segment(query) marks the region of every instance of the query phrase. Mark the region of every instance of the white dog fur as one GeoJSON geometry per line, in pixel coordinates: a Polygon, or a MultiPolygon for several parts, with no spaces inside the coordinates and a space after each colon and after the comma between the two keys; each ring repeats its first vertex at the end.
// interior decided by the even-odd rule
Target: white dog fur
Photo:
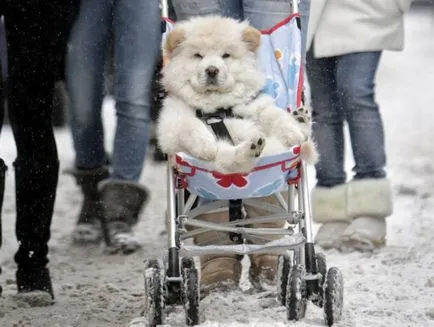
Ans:
{"type": "Polygon", "coordinates": [[[163,105],[157,127],[158,140],[162,150],[170,155],[179,152],[185,152],[197,158],[214,163],[216,170],[223,173],[248,172],[253,168],[258,156],[282,153],[293,145],[302,144],[301,153],[302,159],[312,163],[316,160],[317,155],[313,142],[307,141],[310,135],[310,123],[299,123],[293,115],[275,106],[273,99],[268,95],[260,93],[265,80],[260,70],[256,51],[260,44],[260,33],[246,22],[241,22],[228,18],[210,16],[193,18],[176,24],[174,29],[168,33],[165,43],[165,54],[170,60],[163,70],[163,84],[168,93],[163,105]],[[224,122],[235,144],[225,140],[218,140],[210,128],[201,120],[196,117],[196,110],[201,109],[203,113],[213,113],[219,108],[232,108],[233,113],[244,118],[226,118],[224,122]]]}

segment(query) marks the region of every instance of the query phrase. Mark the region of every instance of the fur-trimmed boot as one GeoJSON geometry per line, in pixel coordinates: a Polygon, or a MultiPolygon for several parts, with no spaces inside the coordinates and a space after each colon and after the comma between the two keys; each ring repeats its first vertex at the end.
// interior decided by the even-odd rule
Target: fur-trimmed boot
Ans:
{"type": "MultiPolygon", "coordinates": [[[[266,254],[262,253],[260,254],[255,254],[249,255],[250,261],[249,276],[249,280],[254,288],[258,290],[266,290],[275,285],[276,274],[277,270],[278,255],[274,254],[266,254]]],[[[245,208],[247,213],[247,217],[250,218],[269,215],[270,211],[256,207],[245,205],[245,208]]],[[[258,228],[283,228],[285,221],[277,222],[257,224],[249,225],[249,227],[258,228]]],[[[271,205],[277,205],[278,202],[275,196],[270,196],[259,199],[271,205]]],[[[249,243],[259,244],[263,244],[267,242],[267,240],[258,239],[254,241],[249,241],[249,243]]],[[[282,236],[275,236],[276,240],[282,236]]],[[[283,193],[284,198],[287,196],[283,193]]]]}
{"type": "Polygon", "coordinates": [[[325,249],[332,249],[330,248],[340,249],[342,241],[342,235],[351,222],[351,218],[348,214],[347,209],[347,201],[348,197],[347,192],[347,184],[342,184],[332,187],[315,187],[312,192],[311,196],[312,214],[314,222],[322,224],[315,237],[315,243],[325,249]]]}
{"type": "MultiPolygon", "coordinates": [[[[201,269],[200,288],[201,296],[203,297],[214,291],[225,291],[237,288],[241,277],[241,262],[242,256],[230,254],[223,255],[205,255],[200,257],[201,269]]],[[[233,243],[227,233],[215,231],[212,231],[197,235],[194,239],[195,244],[203,246],[214,244],[215,245],[228,245],[233,243]]],[[[227,222],[229,219],[227,210],[223,212],[218,212],[201,215],[199,219],[212,222],[227,222]]]]}
{"type": "Polygon", "coordinates": [[[377,179],[366,179],[354,180],[348,183],[348,215],[353,218],[352,222],[343,233],[342,240],[341,250],[346,251],[358,250],[363,252],[370,251],[385,246],[386,242],[386,217],[390,216],[393,211],[392,188],[389,180],[385,178],[377,179]]]}
{"type": "Polygon", "coordinates": [[[102,238],[101,218],[103,220],[103,213],[102,202],[97,187],[98,183],[108,178],[110,173],[106,167],[99,167],[94,169],[88,169],[84,170],[80,169],[75,169],[66,171],[76,177],[76,182],[81,188],[83,196],[83,202],[76,225],[72,235],[74,243],[81,244],[98,243],[102,238]]]}
{"type": "Polygon", "coordinates": [[[98,187],[100,192],[100,196],[103,203],[104,214],[107,224],[108,231],[112,242],[111,253],[116,253],[120,252],[124,254],[128,254],[134,252],[141,247],[138,238],[134,234],[132,227],[138,222],[140,212],[147,202],[149,195],[148,190],[143,186],[133,182],[117,180],[105,180],[100,183],[98,187]]]}

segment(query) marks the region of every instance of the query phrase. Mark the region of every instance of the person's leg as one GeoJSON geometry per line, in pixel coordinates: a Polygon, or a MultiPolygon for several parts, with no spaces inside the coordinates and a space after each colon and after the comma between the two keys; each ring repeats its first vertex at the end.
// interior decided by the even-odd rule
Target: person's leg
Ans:
{"type": "Polygon", "coordinates": [[[244,19],[243,6],[243,1],[241,0],[219,0],[221,15],[225,16],[226,17],[230,17],[235,19],[242,20],[244,19]]]}
{"type": "Polygon", "coordinates": [[[100,223],[102,212],[97,186],[98,182],[108,177],[108,170],[105,166],[107,161],[104,143],[104,136],[102,116],[102,107],[104,83],[104,74],[108,42],[112,21],[112,1],[106,0],[91,0],[82,2],[70,35],[66,64],[66,77],[69,100],[70,125],[75,152],[75,167],[71,172],[83,194],[83,203],[72,236],[75,243],[82,244],[99,242],[102,238],[100,223]]]}
{"type": "Polygon", "coordinates": [[[291,1],[285,0],[243,0],[244,18],[248,20],[252,26],[256,28],[261,30],[270,28],[279,22],[283,20],[291,14],[291,1]]]}
{"type": "Polygon", "coordinates": [[[160,27],[160,18],[158,2],[135,0],[116,1],[114,11],[113,26],[114,30],[115,76],[115,85],[114,94],[116,105],[117,122],[113,153],[113,179],[132,181],[138,181],[143,167],[148,141],[148,130],[153,71],[160,49],[161,36],[160,27]]]}
{"type": "Polygon", "coordinates": [[[8,103],[9,115],[18,153],[15,163],[16,193],[16,233],[19,244],[19,248],[14,258],[18,266],[17,275],[18,292],[25,293],[37,290],[47,292],[53,297],[50,276],[46,266],[51,222],[56,192],[59,166],[55,141],[51,121],[51,103],[54,89],[55,75],[58,70],[59,56],[64,51],[69,31],[68,13],[72,8],[72,2],[58,1],[32,3],[10,1],[7,5],[5,15],[9,62],[8,103]]]}
{"type": "Polygon", "coordinates": [[[344,119],[343,110],[340,104],[335,82],[336,64],[336,58],[314,58],[312,48],[307,55],[307,75],[311,90],[313,137],[316,143],[320,158],[316,166],[317,185],[312,192],[312,210],[314,222],[323,223],[315,238],[315,242],[325,248],[338,247],[340,243],[342,234],[348,225],[349,219],[346,213],[346,175],[344,169],[344,119]]]}
{"type": "Polygon", "coordinates": [[[126,253],[136,250],[139,246],[138,240],[134,237],[131,226],[137,223],[139,214],[148,197],[148,191],[138,183],[143,167],[148,143],[148,129],[152,87],[153,72],[160,49],[161,38],[160,23],[160,14],[158,2],[154,1],[130,0],[120,0],[115,2],[113,19],[115,64],[114,92],[117,120],[112,161],[113,171],[110,181],[101,184],[101,195],[104,205],[106,217],[116,250],[120,250],[126,253]]]}
{"type": "MultiPolygon", "coordinates": [[[[215,15],[221,13],[221,10],[219,0],[172,0],[172,2],[176,15],[178,21],[184,20],[196,16],[215,15]]],[[[231,1],[227,0],[225,1],[231,1]]]]}
{"type": "Polygon", "coordinates": [[[103,166],[106,162],[106,155],[104,145],[104,137],[103,124],[101,116],[104,84],[104,71],[109,34],[111,26],[112,6],[112,1],[106,0],[90,0],[81,2],[80,11],[74,24],[69,41],[66,66],[67,70],[67,88],[69,96],[70,123],[76,158],[75,166],[79,169],[93,169],[103,166]]]}
{"type": "Polygon", "coordinates": [[[313,131],[313,136],[318,148],[320,159],[316,166],[317,186],[330,187],[344,183],[346,180],[346,175],[344,169],[344,114],[338,97],[335,80],[335,58],[324,58],[316,59],[313,55],[313,50],[310,50],[307,55],[307,74],[311,92],[313,131]]]}
{"type": "Polygon", "coordinates": [[[299,4],[299,9],[301,24],[301,41],[302,63],[305,68],[306,66],[306,43],[307,39],[308,25],[310,14],[310,12],[311,0],[301,0],[299,4]]]}
{"type": "MultiPolygon", "coordinates": [[[[278,257],[276,254],[261,253],[259,254],[253,254],[249,255],[250,261],[249,276],[249,280],[254,288],[258,290],[265,290],[267,289],[276,282],[276,278],[278,257]]],[[[247,218],[263,217],[275,213],[266,208],[251,206],[244,204],[247,218]]],[[[267,237],[262,236],[252,237],[248,239],[247,243],[252,244],[264,244],[268,242],[281,237],[282,236],[272,236],[268,235],[267,237]]],[[[283,228],[285,224],[285,221],[275,221],[277,222],[260,223],[249,225],[249,227],[258,228],[283,228]]],[[[266,204],[280,208],[277,198],[273,195],[261,198],[257,200],[266,204]]],[[[285,200],[287,197],[287,193],[283,191],[282,195],[285,200]]]]}
{"type": "Polygon", "coordinates": [[[202,1],[194,0],[172,0],[173,6],[176,14],[177,20],[184,20],[194,16],[216,15],[220,15],[240,20],[244,19],[243,8],[242,0],[200,0],[202,1]]]}
{"type": "Polygon", "coordinates": [[[364,52],[340,56],[337,61],[336,72],[336,79],[338,91],[341,97],[344,111],[349,128],[355,163],[354,171],[356,172],[355,179],[367,178],[382,178],[386,176],[385,169],[386,161],[383,124],[377,103],[375,101],[375,77],[381,54],[381,52],[364,52]]]}
{"type": "MultiPolygon", "coordinates": [[[[242,268],[241,263],[242,256],[234,254],[222,254],[214,255],[204,255],[200,257],[201,274],[200,285],[200,290],[202,298],[209,293],[216,291],[224,291],[230,289],[234,289],[238,288],[241,277],[242,268]]],[[[218,245],[235,245],[227,232],[211,231],[194,236],[194,243],[201,246],[218,245]]],[[[226,209],[226,211],[203,214],[197,218],[201,220],[217,223],[224,223],[229,221],[229,213],[226,209]]]]}
{"type": "Polygon", "coordinates": [[[348,198],[347,211],[350,217],[354,219],[343,235],[343,247],[360,250],[369,250],[385,244],[386,229],[385,218],[392,213],[392,195],[390,184],[386,177],[385,167],[386,163],[384,140],[384,133],[382,121],[378,106],[375,101],[375,76],[382,52],[364,52],[340,56],[337,61],[336,80],[349,128],[355,164],[353,169],[356,173],[353,180],[348,183],[348,198]]]}

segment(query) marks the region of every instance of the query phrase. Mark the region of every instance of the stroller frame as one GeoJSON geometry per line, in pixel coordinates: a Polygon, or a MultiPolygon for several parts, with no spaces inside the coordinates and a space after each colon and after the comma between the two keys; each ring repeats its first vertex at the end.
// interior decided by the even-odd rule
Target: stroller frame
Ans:
{"type": "Polygon", "coordinates": [[[308,300],[324,309],[325,322],[329,326],[340,319],[342,313],[343,295],[343,284],[342,275],[337,267],[327,268],[325,256],[315,252],[313,241],[309,186],[306,172],[307,166],[305,162],[300,161],[297,168],[299,172],[298,178],[289,184],[286,201],[280,192],[274,194],[280,206],[265,203],[259,199],[229,200],[219,200],[194,207],[197,197],[194,193],[186,195],[186,186],[182,182],[182,174],[173,166],[169,157],[167,169],[167,214],[168,248],[164,260],[152,259],[145,261],[146,310],[151,327],[163,323],[165,305],[184,305],[187,325],[195,325],[199,323],[199,280],[193,257],[210,254],[236,254],[279,253],[276,282],[278,301],[287,308],[287,320],[301,320],[304,316],[308,300]],[[210,231],[228,232],[235,242],[252,236],[265,238],[281,235],[280,239],[261,244],[207,245],[186,245],[185,241],[195,236],[210,231]],[[197,219],[201,214],[220,209],[229,207],[229,221],[224,223],[205,222],[197,219]],[[242,201],[251,206],[258,206],[273,213],[270,215],[243,219],[241,215],[241,205],[242,201]],[[287,226],[283,228],[255,228],[246,225],[272,222],[285,221],[287,226]]]}
{"type": "MultiPolygon", "coordinates": [[[[308,300],[324,309],[325,323],[329,326],[341,319],[343,302],[343,280],[341,272],[335,267],[327,268],[325,256],[315,252],[313,240],[310,194],[307,175],[307,164],[299,159],[296,165],[297,176],[288,180],[287,195],[286,200],[279,191],[273,194],[277,200],[278,205],[263,202],[260,198],[217,200],[202,204],[197,204],[198,196],[187,191],[184,173],[177,168],[174,157],[169,157],[167,163],[167,208],[166,219],[168,235],[168,248],[163,260],[155,258],[145,260],[145,290],[146,302],[144,310],[149,326],[156,326],[163,323],[166,305],[184,305],[187,325],[199,325],[199,276],[193,257],[211,254],[236,254],[240,255],[264,253],[272,253],[279,254],[276,280],[277,288],[277,299],[286,309],[288,320],[301,320],[304,316],[308,300]],[[190,245],[185,242],[198,235],[211,231],[227,232],[234,244],[228,245],[190,245]],[[224,209],[229,208],[229,221],[222,223],[203,221],[196,219],[202,214],[224,209]],[[258,217],[244,218],[242,212],[242,203],[270,211],[270,215],[258,217]],[[248,225],[268,222],[286,222],[285,228],[255,228],[248,225]],[[260,239],[266,244],[246,244],[242,242],[250,238],[260,239]]],[[[162,1],[162,16],[167,18],[167,1],[162,1]]],[[[298,1],[292,1],[292,13],[298,13],[298,1]]]]}

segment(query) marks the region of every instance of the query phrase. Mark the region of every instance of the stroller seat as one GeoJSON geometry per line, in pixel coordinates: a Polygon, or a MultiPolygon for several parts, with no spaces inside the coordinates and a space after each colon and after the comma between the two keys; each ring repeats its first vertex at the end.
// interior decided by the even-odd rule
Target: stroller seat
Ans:
{"type": "Polygon", "coordinates": [[[298,171],[300,146],[294,146],[289,151],[279,154],[260,158],[251,172],[244,174],[239,173],[233,174],[224,174],[214,171],[210,163],[192,157],[185,153],[177,153],[176,158],[175,166],[178,178],[183,187],[188,187],[189,191],[202,198],[214,200],[224,200],[246,198],[253,198],[269,196],[284,189],[288,182],[291,183],[295,182],[299,176],[299,169],[298,171]]]}

